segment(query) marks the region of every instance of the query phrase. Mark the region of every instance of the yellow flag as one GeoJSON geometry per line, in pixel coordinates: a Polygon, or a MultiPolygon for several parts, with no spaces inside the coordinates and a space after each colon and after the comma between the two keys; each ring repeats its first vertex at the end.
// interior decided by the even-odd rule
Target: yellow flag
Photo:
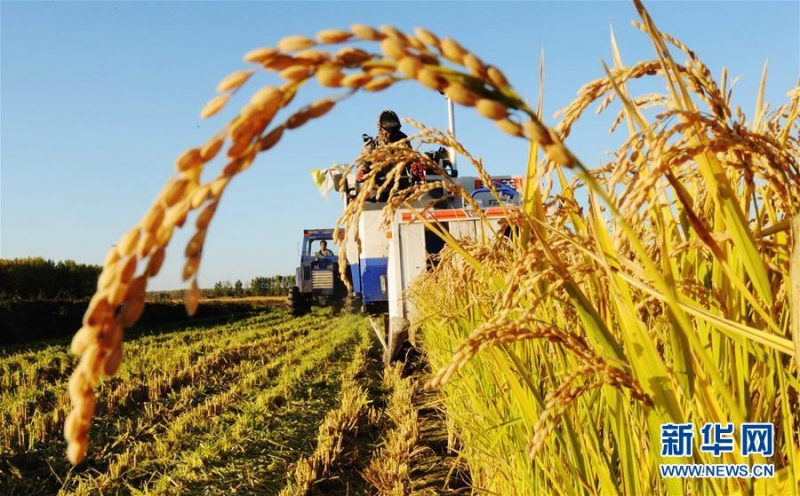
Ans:
{"type": "Polygon", "coordinates": [[[325,175],[321,170],[317,169],[312,169],[311,172],[312,179],[318,188],[321,188],[323,183],[325,179],[325,175]]]}

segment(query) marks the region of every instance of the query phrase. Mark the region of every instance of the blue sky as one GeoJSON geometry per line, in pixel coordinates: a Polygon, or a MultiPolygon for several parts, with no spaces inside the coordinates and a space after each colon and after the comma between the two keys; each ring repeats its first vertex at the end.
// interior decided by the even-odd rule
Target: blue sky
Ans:
{"type": "MultiPolygon", "coordinates": [[[[406,31],[422,25],[443,37],[453,37],[487,61],[500,67],[520,94],[536,99],[540,50],[544,46],[546,62],[545,107],[546,123],[555,124],[554,112],[570,103],[581,85],[603,75],[601,60],[611,63],[609,27],[612,23],[625,63],[655,58],[649,40],[629,23],[637,14],[631,2],[68,2],[1,2],[0,14],[0,258],[34,256],[101,265],[107,251],[123,232],[137,223],[172,172],[175,157],[186,148],[204,143],[262,85],[278,81],[265,73],[253,78],[225,111],[209,120],[200,120],[199,109],[213,95],[217,82],[230,72],[247,67],[241,56],[252,48],[274,45],[283,35],[312,35],[324,28],[345,28],[354,23],[391,24],[406,31]]],[[[217,281],[293,273],[303,228],[332,227],[341,210],[339,199],[321,197],[310,179],[309,170],[352,161],[359,154],[362,133],[374,133],[377,114],[385,107],[444,130],[447,123],[446,103],[441,96],[408,82],[384,92],[355,96],[323,118],[285,136],[282,142],[231,183],[211,225],[200,272],[200,286],[209,287],[217,281]]],[[[678,37],[701,56],[717,78],[723,66],[741,77],[734,90],[734,102],[751,116],[763,64],[769,59],[767,101],[781,105],[800,74],[799,2],[663,1],[646,4],[660,29],[678,37]]],[[[524,142],[505,136],[471,110],[456,107],[456,136],[495,174],[522,174],[528,150],[524,142]]],[[[612,114],[594,118],[594,105],[566,142],[588,165],[596,165],[619,143],[606,133],[612,114]]],[[[151,282],[150,289],[179,289],[183,249],[192,233],[187,229],[174,235],[162,273],[151,282]]],[[[307,103],[325,94],[315,83],[297,96],[297,104],[307,103]]],[[[631,87],[635,92],[662,91],[663,87],[642,82],[631,87]]]]}

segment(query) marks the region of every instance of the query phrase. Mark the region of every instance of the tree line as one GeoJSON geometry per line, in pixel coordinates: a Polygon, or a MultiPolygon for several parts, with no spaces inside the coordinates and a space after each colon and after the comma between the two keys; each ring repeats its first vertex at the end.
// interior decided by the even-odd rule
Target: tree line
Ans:
{"type": "MultiPolygon", "coordinates": [[[[103,266],[82,264],[69,260],[57,262],[38,257],[12,259],[0,259],[0,300],[73,300],[90,298],[96,290],[98,278],[103,266]]],[[[295,275],[276,275],[268,277],[255,277],[246,285],[240,280],[233,282],[226,280],[216,282],[212,288],[201,289],[203,297],[286,296],[295,283],[295,275]]],[[[156,299],[182,298],[184,289],[172,291],[154,291],[156,299]]]]}
{"type": "Polygon", "coordinates": [[[102,270],[102,266],[82,264],[69,260],[56,262],[40,257],[29,257],[13,259],[0,259],[0,299],[44,300],[49,299],[68,300],[89,298],[95,292],[98,278],[102,270]]]}
{"type": "Polygon", "coordinates": [[[240,279],[233,284],[228,280],[216,282],[211,293],[215,297],[234,297],[257,296],[286,296],[290,290],[295,284],[295,275],[278,275],[267,277],[254,277],[246,287],[240,279]]]}

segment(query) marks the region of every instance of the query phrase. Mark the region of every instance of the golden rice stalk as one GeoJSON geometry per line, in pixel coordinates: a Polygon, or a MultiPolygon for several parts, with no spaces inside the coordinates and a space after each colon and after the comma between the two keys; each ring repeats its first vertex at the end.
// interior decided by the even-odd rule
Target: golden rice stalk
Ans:
{"type": "Polygon", "coordinates": [[[184,266],[182,277],[184,281],[186,281],[195,276],[200,263],[200,258],[199,253],[202,247],[202,238],[204,238],[204,232],[200,233],[197,233],[187,247],[186,253],[188,258],[184,266]],[[197,242],[198,234],[202,234],[199,243],[197,242]]]}
{"type": "Polygon", "coordinates": [[[472,53],[468,53],[464,56],[463,65],[467,67],[472,75],[479,78],[484,79],[488,77],[486,68],[482,60],[472,53]]]}
{"type": "Polygon", "coordinates": [[[259,89],[251,98],[250,103],[257,109],[273,108],[277,105],[279,107],[284,97],[282,90],[273,86],[270,86],[259,89]]]}
{"type": "Polygon", "coordinates": [[[104,262],[104,266],[109,266],[114,264],[121,258],[119,253],[116,249],[116,247],[110,249],[104,262]]]}
{"type": "Polygon", "coordinates": [[[345,42],[349,40],[353,36],[350,32],[342,30],[336,29],[327,29],[321,31],[317,33],[316,37],[319,42],[323,44],[333,44],[345,42]]]}
{"type": "Polygon", "coordinates": [[[100,333],[100,326],[91,326],[83,325],[74,336],[71,342],[70,349],[73,354],[80,356],[86,349],[88,345],[96,341],[100,333]]]}
{"type": "Polygon", "coordinates": [[[114,376],[117,372],[121,363],[123,356],[122,347],[121,343],[114,348],[107,358],[104,364],[103,372],[106,377],[110,377],[114,376]]]}
{"type": "Polygon", "coordinates": [[[373,76],[388,75],[393,75],[395,72],[395,63],[389,59],[382,59],[380,65],[371,66],[364,70],[373,76]]]}
{"type": "Polygon", "coordinates": [[[356,67],[372,59],[372,55],[365,51],[354,47],[343,47],[336,55],[338,60],[346,67],[356,67]]]}
{"type": "Polygon", "coordinates": [[[441,39],[440,50],[443,56],[455,64],[463,65],[465,56],[467,55],[467,51],[456,41],[450,38],[441,39]]]}
{"type": "Polygon", "coordinates": [[[144,297],[134,297],[124,301],[119,312],[116,317],[117,323],[123,327],[128,327],[134,324],[139,318],[144,308],[144,297]]]}
{"type": "Polygon", "coordinates": [[[185,294],[184,298],[184,302],[188,315],[193,316],[196,312],[198,307],[201,294],[196,279],[193,279],[190,285],[185,294]]]}
{"type": "Polygon", "coordinates": [[[303,65],[294,65],[289,67],[288,67],[280,72],[280,77],[292,81],[299,81],[308,78],[311,72],[311,68],[307,66],[303,65]]]}
{"type": "Polygon", "coordinates": [[[111,284],[116,276],[116,269],[117,263],[115,262],[112,264],[106,264],[100,275],[98,279],[97,287],[97,291],[101,291],[109,288],[111,284]]]}
{"type": "Polygon", "coordinates": [[[380,44],[382,52],[388,57],[395,60],[400,60],[408,54],[406,47],[402,42],[395,38],[387,37],[380,44]]]}
{"type": "Polygon", "coordinates": [[[474,106],[478,98],[468,87],[458,82],[452,82],[445,88],[445,95],[455,102],[465,106],[474,106]]]}
{"type": "Polygon", "coordinates": [[[285,52],[297,51],[306,49],[316,45],[316,43],[313,39],[300,35],[293,36],[288,36],[281,39],[277,45],[278,49],[285,52]]]}
{"type": "Polygon", "coordinates": [[[222,94],[214,97],[205,104],[201,111],[200,116],[202,118],[207,118],[212,116],[219,112],[226,104],[230,98],[230,94],[222,94]]]}
{"type": "Polygon", "coordinates": [[[279,53],[276,55],[266,60],[261,64],[265,69],[273,71],[280,71],[286,68],[296,64],[297,61],[291,56],[285,54],[279,53]]]}
{"type": "Polygon", "coordinates": [[[440,41],[438,37],[429,31],[423,28],[417,27],[415,30],[416,37],[422,42],[432,47],[439,47],[440,41]]]}
{"type": "Polygon", "coordinates": [[[285,126],[279,126],[273,130],[265,136],[259,140],[258,144],[258,148],[260,151],[264,151],[268,150],[277,144],[281,138],[285,126]]]}
{"type": "Polygon", "coordinates": [[[483,98],[476,100],[475,105],[476,111],[483,116],[493,120],[499,120],[504,119],[508,116],[508,112],[506,106],[494,100],[483,98]]]}
{"type": "Polygon", "coordinates": [[[212,198],[219,199],[222,193],[229,183],[230,177],[223,176],[216,179],[210,183],[210,194],[212,198]]]}
{"type": "Polygon", "coordinates": [[[287,120],[286,125],[286,129],[295,129],[305,124],[310,118],[308,108],[303,109],[294,114],[287,120]]]}
{"type": "Polygon", "coordinates": [[[207,184],[203,184],[196,189],[192,194],[190,201],[192,210],[198,208],[204,203],[208,200],[210,192],[210,186],[207,184]]]}
{"type": "MultiPolygon", "coordinates": [[[[198,258],[202,250],[206,234],[206,229],[198,229],[187,245],[185,252],[185,256],[188,258],[198,258]]],[[[196,271],[196,265],[188,276],[184,271],[184,280],[188,280],[196,271]]],[[[189,265],[187,261],[187,267],[189,265]]],[[[199,258],[197,262],[199,263],[199,258]]]]}
{"type": "Polygon", "coordinates": [[[155,235],[150,232],[146,231],[142,233],[137,249],[137,256],[141,259],[145,258],[151,251],[155,244],[155,235]]]}
{"type": "Polygon", "coordinates": [[[316,78],[322,86],[335,88],[340,87],[345,76],[344,74],[338,66],[324,66],[316,71],[316,78]]]}
{"type": "Polygon", "coordinates": [[[524,135],[522,127],[518,124],[508,119],[501,119],[494,122],[501,130],[510,135],[517,137],[523,137],[524,135]]]}
{"type": "Polygon", "coordinates": [[[125,232],[117,244],[116,248],[121,257],[124,257],[133,254],[139,239],[140,233],[140,227],[135,227],[125,232]]]}
{"type": "Polygon", "coordinates": [[[210,139],[201,149],[201,153],[202,161],[206,163],[212,160],[219,152],[224,144],[226,139],[226,134],[222,133],[210,139]]]}
{"type": "Polygon", "coordinates": [[[244,61],[252,63],[262,63],[272,58],[278,54],[278,50],[274,48],[270,47],[263,47],[254,49],[247,53],[244,57],[244,61]]]}
{"type": "Polygon", "coordinates": [[[110,307],[106,298],[106,292],[97,292],[92,298],[89,304],[83,319],[83,325],[91,327],[98,326],[105,320],[112,309],[110,307]]]}
{"type": "Polygon", "coordinates": [[[330,59],[328,52],[322,50],[314,49],[308,49],[295,53],[294,56],[295,60],[301,63],[305,63],[309,65],[319,65],[330,59]]]}
{"type": "MultiPolygon", "coordinates": [[[[323,98],[305,107],[262,136],[280,109],[290,104],[301,86],[301,82],[315,73],[323,86],[378,91],[386,88],[400,77],[415,78],[423,85],[440,90],[447,88],[463,104],[474,105],[479,98],[463,82],[466,74],[454,74],[452,85],[431,67],[439,66],[440,60],[426,45],[439,48],[453,60],[464,58],[473,73],[480,73],[481,62],[450,39],[443,44],[428,31],[417,30],[417,37],[410,37],[390,26],[382,26],[380,31],[366,25],[353,25],[352,35],[363,40],[383,42],[381,46],[387,57],[369,65],[377,56],[353,47],[341,48],[332,59],[326,52],[310,48],[318,42],[300,35],[281,39],[277,49],[266,47],[250,51],[245,56],[246,62],[257,63],[289,80],[279,88],[268,87],[258,90],[237,116],[202,147],[193,148],[180,155],[175,164],[182,177],[170,179],[136,229],[127,233],[107,260],[98,282],[98,301],[86,314],[88,324],[75,334],[73,351],[81,353],[81,360],[70,381],[70,396],[76,412],[88,421],[93,413],[93,390],[101,373],[112,374],[116,372],[122,359],[122,329],[138,320],[144,307],[144,285],[148,279],[158,274],[163,264],[165,251],[175,229],[183,226],[190,211],[206,205],[196,220],[197,233],[187,247],[183,277],[191,280],[184,301],[190,315],[196,311],[200,295],[197,277],[206,230],[222,194],[232,178],[250,165],[258,152],[268,150],[279,142],[285,129],[294,129],[329,112],[338,100],[331,98],[323,98]],[[201,178],[202,165],[215,157],[225,145],[228,136],[232,139],[226,155],[233,158],[216,178],[204,183],[201,178]],[[148,258],[143,274],[134,279],[139,261],[148,258]],[[355,68],[354,74],[344,75],[343,68],[355,68]],[[419,55],[410,55],[410,49],[417,50],[419,55]],[[292,56],[281,52],[299,52],[292,56]]],[[[217,89],[228,92],[209,101],[200,113],[204,118],[214,115],[227,103],[232,93],[246,83],[253,71],[240,71],[225,77],[217,89]]],[[[68,450],[71,462],[76,463],[85,455],[88,439],[84,433],[71,426],[68,450]]],[[[351,39],[351,33],[328,29],[317,34],[320,43],[337,43],[351,39]]],[[[490,102],[481,102],[481,112],[502,123],[503,112],[490,102]]],[[[504,87],[504,96],[514,95],[504,87]]],[[[486,77],[491,78],[493,73],[488,68],[486,77]]]]}
{"type": "Polygon", "coordinates": [[[156,234],[156,242],[158,246],[166,246],[171,238],[173,233],[174,225],[171,224],[167,225],[162,225],[158,230],[156,234]]]}
{"type": "Polygon", "coordinates": [[[379,77],[366,83],[363,87],[364,90],[374,92],[381,91],[387,88],[392,85],[395,81],[395,79],[388,77],[379,77]]]}
{"type": "Polygon", "coordinates": [[[489,80],[495,87],[500,88],[505,88],[509,86],[508,81],[503,73],[497,68],[493,66],[489,66],[487,69],[487,76],[489,80]]]}
{"type": "Polygon", "coordinates": [[[149,277],[155,277],[159,272],[164,260],[165,256],[165,252],[164,248],[159,248],[150,256],[146,270],[146,275],[149,277]]]}
{"type": "Polygon", "coordinates": [[[423,67],[417,71],[417,79],[422,85],[427,87],[436,91],[441,91],[447,83],[445,79],[440,75],[432,70],[423,67]]]}
{"type": "Polygon", "coordinates": [[[406,38],[408,46],[415,50],[419,52],[426,53],[429,51],[425,44],[416,37],[412,35],[406,35],[406,38]]]}
{"type": "Polygon", "coordinates": [[[218,83],[217,90],[219,92],[231,91],[239,88],[247,81],[254,72],[254,70],[244,70],[240,71],[237,71],[230,74],[224,78],[218,83]]]}
{"type": "Polygon", "coordinates": [[[352,89],[356,89],[360,88],[373,79],[373,75],[366,73],[354,73],[344,77],[341,82],[342,86],[352,89]]]}
{"type": "Polygon", "coordinates": [[[419,71],[423,66],[422,62],[417,57],[413,56],[403,56],[399,61],[397,65],[398,70],[407,77],[412,79],[416,78],[419,71]]]}
{"type": "MultiPolygon", "coordinates": [[[[165,211],[159,203],[154,204],[143,218],[140,224],[143,231],[153,233],[157,230],[163,220],[165,211]]],[[[107,259],[106,262],[106,266],[113,262],[107,259]]]]}
{"type": "Polygon", "coordinates": [[[406,35],[401,31],[393,26],[389,25],[381,25],[379,29],[381,33],[385,34],[387,37],[398,41],[404,45],[408,45],[408,39],[406,35]]]}
{"type": "Polygon", "coordinates": [[[171,207],[179,201],[183,196],[186,190],[187,184],[187,180],[180,179],[170,183],[162,194],[162,200],[165,207],[171,207]]]}
{"type": "Polygon", "coordinates": [[[196,218],[195,225],[198,230],[205,230],[208,226],[216,211],[218,203],[216,201],[208,204],[200,213],[196,218]]]}
{"type": "Polygon", "coordinates": [[[308,109],[308,114],[310,119],[318,118],[321,117],[331,110],[335,106],[336,102],[334,100],[325,98],[317,101],[311,104],[308,109]]]}
{"type": "Polygon", "coordinates": [[[200,148],[190,148],[183,152],[176,161],[176,169],[181,172],[203,165],[203,156],[200,148]]]}
{"type": "Polygon", "coordinates": [[[372,27],[367,25],[359,24],[353,24],[351,27],[351,32],[357,37],[363,40],[372,41],[379,41],[383,39],[385,35],[376,30],[372,27]]]}

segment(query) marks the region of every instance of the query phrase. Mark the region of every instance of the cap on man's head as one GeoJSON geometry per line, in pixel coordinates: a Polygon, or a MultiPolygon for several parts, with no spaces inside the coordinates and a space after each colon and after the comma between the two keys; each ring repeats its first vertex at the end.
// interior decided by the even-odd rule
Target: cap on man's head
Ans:
{"type": "Polygon", "coordinates": [[[385,110],[380,113],[379,119],[379,127],[389,132],[395,132],[401,129],[401,125],[400,120],[395,112],[391,110],[385,110]]]}

